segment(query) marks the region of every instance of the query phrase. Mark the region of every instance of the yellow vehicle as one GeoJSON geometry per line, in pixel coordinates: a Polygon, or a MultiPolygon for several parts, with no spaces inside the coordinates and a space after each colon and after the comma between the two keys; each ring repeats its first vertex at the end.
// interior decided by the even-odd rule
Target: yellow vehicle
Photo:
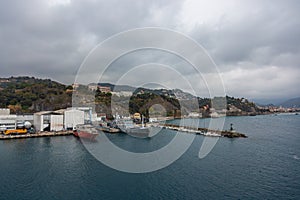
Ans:
{"type": "Polygon", "coordinates": [[[5,130],[4,133],[5,135],[20,134],[26,134],[27,133],[27,129],[7,129],[9,130],[5,130]]]}
{"type": "Polygon", "coordinates": [[[139,113],[134,113],[133,118],[139,120],[141,119],[141,114],[139,113]]]}

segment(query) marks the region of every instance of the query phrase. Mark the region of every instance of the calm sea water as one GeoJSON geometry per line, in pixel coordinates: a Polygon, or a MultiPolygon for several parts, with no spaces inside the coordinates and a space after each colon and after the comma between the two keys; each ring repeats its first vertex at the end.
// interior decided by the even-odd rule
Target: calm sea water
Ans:
{"type": "MultiPolygon", "coordinates": [[[[198,135],[191,146],[185,154],[173,164],[161,170],[145,174],[132,174],[116,171],[100,163],[88,152],[80,141],[72,136],[47,138],[38,138],[19,140],[0,141],[0,182],[1,186],[0,193],[0,199],[133,199],[263,199],[300,199],[300,115],[270,115],[266,116],[238,117],[227,117],[225,127],[229,128],[229,124],[233,123],[238,131],[248,134],[249,138],[245,139],[237,139],[221,138],[208,156],[203,159],[198,159],[198,153],[204,137],[198,135]]],[[[172,140],[176,133],[165,129],[164,132],[151,139],[136,139],[124,134],[109,136],[111,140],[122,148],[137,152],[146,152],[160,148],[172,140]]],[[[200,124],[204,123],[203,119],[200,124]]]]}

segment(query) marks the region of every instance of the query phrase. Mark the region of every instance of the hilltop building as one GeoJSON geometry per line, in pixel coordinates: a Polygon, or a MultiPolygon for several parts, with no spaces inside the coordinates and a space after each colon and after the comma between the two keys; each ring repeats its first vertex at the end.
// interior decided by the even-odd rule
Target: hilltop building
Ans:
{"type": "Polygon", "coordinates": [[[111,91],[110,87],[100,86],[98,86],[98,88],[101,92],[106,93],[112,92],[111,91]]]}
{"type": "Polygon", "coordinates": [[[96,91],[98,89],[98,85],[96,84],[89,84],[88,87],[88,89],[92,91],[96,91]]]}

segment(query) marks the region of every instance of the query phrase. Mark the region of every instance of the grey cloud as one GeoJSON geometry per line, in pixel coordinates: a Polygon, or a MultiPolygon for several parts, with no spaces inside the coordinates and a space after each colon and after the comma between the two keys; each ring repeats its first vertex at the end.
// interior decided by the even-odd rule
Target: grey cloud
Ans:
{"type": "Polygon", "coordinates": [[[25,2],[13,1],[1,2],[0,11],[0,41],[1,45],[0,64],[2,76],[19,75],[25,74],[43,76],[55,75],[52,77],[66,83],[74,82],[74,76],[66,79],[67,75],[74,74],[77,70],[84,58],[94,46],[108,37],[119,32],[132,28],[155,25],[155,23],[150,24],[151,10],[147,8],[154,8],[165,4],[158,1],[145,2],[127,1],[88,1],[80,1],[76,0],[72,1],[70,5],[59,5],[49,7],[47,1],[42,1],[30,0],[25,2]],[[145,21],[149,23],[144,25],[145,21]]]}
{"type": "MultiPolygon", "coordinates": [[[[205,46],[219,65],[249,61],[262,65],[269,64],[280,65],[283,63],[277,63],[277,57],[283,55],[289,54],[290,56],[297,55],[300,51],[300,41],[299,37],[300,33],[300,22],[299,3],[296,1],[250,1],[251,3],[245,3],[247,7],[238,19],[227,19],[226,14],[223,16],[222,25],[218,26],[215,24],[205,24],[197,26],[192,33],[198,40],[201,43],[205,46]],[[261,53],[262,50],[265,58],[255,59],[257,54],[261,53]]],[[[300,61],[293,64],[293,67],[299,67],[300,61]]]]}
{"type": "MultiPolygon", "coordinates": [[[[298,77],[300,62],[299,58],[300,54],[300,6],[299,2],[290,0],[284,1],[233,1],[235,6],[232,10],[225,10],[214,22],[206,21],[194,24],[190,30],[186,29],[181,19],[186,13],[182,13],[184,1],[118,1],[114,0],[110,1],[74,0],[69,4],[48,6],[48,1],[31,0],[23,1],[1,1],[0,6],[0,64],[1,76],[22,75],[28,75],[51,78],[64,83],[73,83],[78,68],[91,49],[96,45],[114,34],[134,28],[156,26],[178,30],[190,36],[205,47],[216,63],[223,75],[230,76],[236,75],[239,69],[254,73],[243,74],[239,77],[225,78],[225,84],[231,94],[249,96],[260,97],[266,94],[275,97],[278,92],[277,88],[284,90],[284,95],[300,95],[298,91],[289,88],[300,84],[298,77]],[[277,66],[268,77],[264,75],[272,66],[277,66]],[[273,85],[268,86],[264,83],[272,81],[273,85]],[[246,80],[258,80],[249,84],[246,80]]],[[[182,74],[188,77],[193,77],[193,71],[188,64],[178,57],[161,53],[140,52],[121,59],[112,66],[113,73],[121,75],[129,68],[123,67],[151,62],[175,66],[182,74]]],[[[199,3],[199,7],[206,7],[205,3],[199,3]]],[[[203,14],[200,11],[198,18],[203,14]]],[[[211,13],[212,17],[216,13],[211,13]]]]}

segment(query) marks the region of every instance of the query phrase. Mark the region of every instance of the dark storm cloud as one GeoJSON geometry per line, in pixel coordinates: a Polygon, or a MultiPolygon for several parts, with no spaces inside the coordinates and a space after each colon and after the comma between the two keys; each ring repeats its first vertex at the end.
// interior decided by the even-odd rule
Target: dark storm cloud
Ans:
{"type": "MultiPolygon", "coordinates": [[[[300,5],[298,1],[226,1],[226,3],[220,3],[219,7],[226,7],[223,9],[216,9],[214,5],[206,17],[205,10],[197,10],[196,12],[205,12],[199,19],[199,23],[193,23],[190,33],[194,38],[206,48],[218,66],[220,70],[227,92],[230,94],[238,96],[270,98],[287,98],[300,95],[295,86],[300,84],[300,22],[300,5]],[[204,21],[201,17],[205,18],[204,21]]],[[[190,17],[184,20],[187,22],[194,19],[190,17]]],[[[217,3],[213,1],[211,4],[217,3]]]]}
{"type": "MultiPolygon", "coordinates": [[[[13,1],[1,2],[0,11],[0,41],[1,45],[0,64],[2,76],[19,75],[25,74],[52,77],[63,82],[70,82],[74,81],[74,75],[84,58],[95,45],[112,35],[131,28],[142,27],[146,22],[150,25],[154,25],[151,20],[151,12],[160,6],[165,4],[158,1],[147,2],[123,1],[84,1],[70,1],[70,3],[60,4],[61,1],[40,1],[30,0],[25,2],[13,1]],[[74,74],[70,80],[65,77],[74,74]]],[[[169,7],[174,8],[177,4],[169,7]]]]}
{"type": "MultiPolygon", "coordinates": [[[[134,28],[156,26],[177,30],[193,38],[206,48],[218,66],[224,81],[227,90],[230,94],[259,97],[266,95],[270,97],[293,95],[300,95],[298,91],[289,88],[299,84],[300,46],[300,5],[298,1],[237,1],[233,0],[221,2],[217,1],[151,1],[131,1],[55,0],[41,1],[37,0],[13,1],[0,1],[0,64],[1,76],[22,75],[31,75],[41,77],[48,77],[66,83],[73,83],[78,68],[87,54],[96,45],[114,34],[134,28]],[[282,90],[279,95],[278,88],[282,90]]],[[[155,61],[182,69],[183,74],[193,80],[193,71],[188,68],[185,62],[180,61],[172,56],[151,52],[147,54],[141,53],[123,60],[124,66],[138,64],[155,61]]],[[[125,69],[113,72],[122,74],[125,69]]]]}

